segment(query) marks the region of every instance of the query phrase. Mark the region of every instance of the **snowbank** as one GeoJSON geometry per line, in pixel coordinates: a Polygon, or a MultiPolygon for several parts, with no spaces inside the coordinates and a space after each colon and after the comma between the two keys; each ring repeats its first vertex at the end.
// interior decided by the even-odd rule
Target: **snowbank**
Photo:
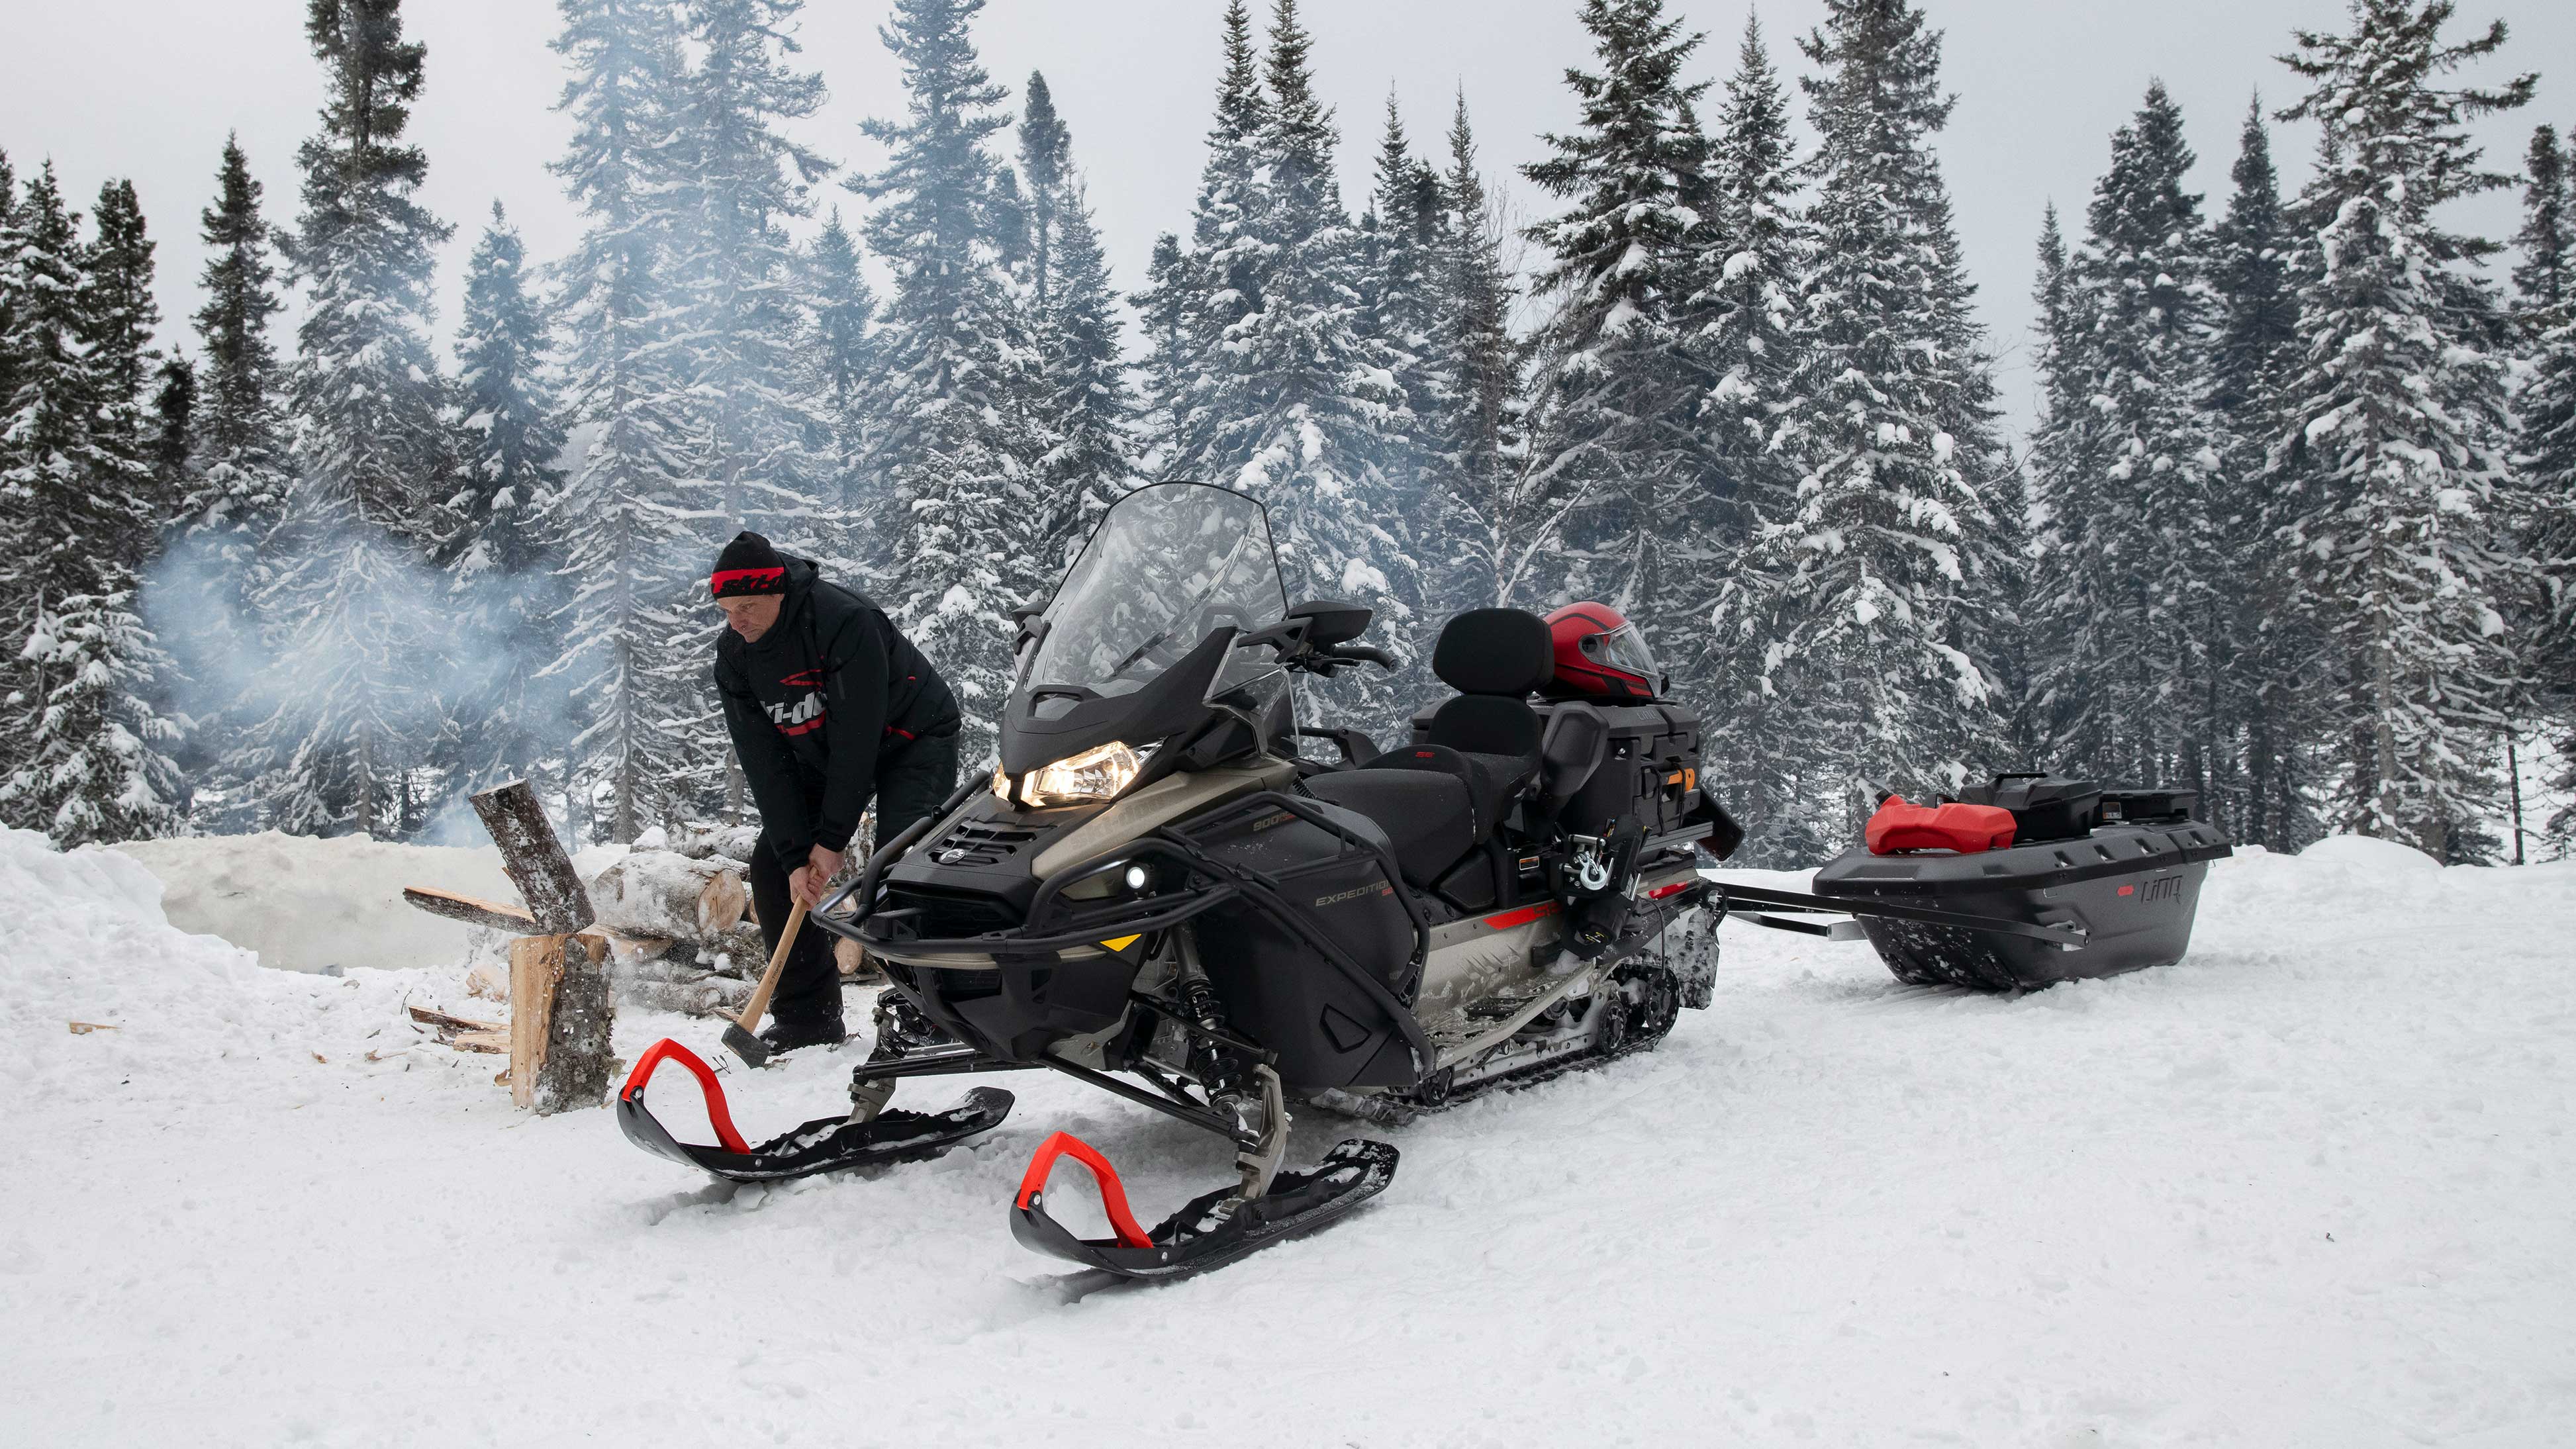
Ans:
{"type": "Polygon", "coordinates": [[[142,863],[164,886],[163,909],[182,930],[216,935],[256,953],[264,966],[315,973],[332,966],[392,968],[442,966],[461,960],[467,951],[467,926],[414,910],[399,895],[404,886],[434,887],[507,902],[518,899],[501,868],[497,850],[426,847],[378,842],[365,835],[320,839],[269,832],[256,835],[176,838],[123,844],[114,849],[142,863]]]}
{"type": "MultiPolygon", "coordinates": [[[[728,1191],[627,1146],[604,1111],[536,1120],[507,1110],[487,1058],[389,1044],[402,993],[442,990],[438,973],[354,971],[346,982],[248,970],[244,954],[166,924],[144,873],[104,852],[55,857],[34,836],[0,836],[0,908],[28,925],[0,946],[0,1071],[43,1078],[0,1184],[0,1443],[660,1442],[679,1424],[779,1444],[1449,1444],[2558,1445],[2576,1442],[2576,1160],[2566,1126],[2576,1105],[2576,866],[2451,870],[2375,842],[2331,841],[2295,858],[2252,852],[2214,867],[2192,956],[2179,966],[2008,999],[1897,985],[1864,947],[1729,925],[1717,999],[1654,1052],[1387,1130],[1307,1114],[1290,1153],[1307,1163],[1341,1135],[1387,1136],[1405,1159],[1386,1196],[1339,1227],[1180,1286],[1094,1293],[1010,1240],[1005,1203],[1036,1143],[1063,1127],[1110,1155],[1148,1220],[1227,1175],[1228,1155],[1188,1129],[1042,1073],[998,1079],[1020,1102],[1004,1127],[931,1163],[728,1191]],[[73,1038],[60,1021],[87,1013],[128,1029],[73,1038]]],[[[738,1123],[756,1137],[836,1107],[864,1041],[727,1079],[738,1123]]],[[[713,1023],[628,1017],[621,1052],[669,1033],[721,1061],[713,1023]]],[[[907,1082],[906,1105],[943,1105],[963,1083],[907,1082]]],[[[692,1094],[675,1071],[656,1090],[675,1128],[692,1094]]]]}
{"type": "Polygon", "coordinates": [[[431,1006],[462,995],[415,972],[371,972],[338,980],[262,970],[256,955],[218,937],[181,930],[164,916],[162,883],[119,850],[57,852],[40,833],[0,829],[0,963],[0,1086],[22,1101],[232,1101],[250,1098],[300,1099],[312,1070],[336,1064],[395,1061],[421,1044],[403,1008],[408,1000],[431,1006]]]}

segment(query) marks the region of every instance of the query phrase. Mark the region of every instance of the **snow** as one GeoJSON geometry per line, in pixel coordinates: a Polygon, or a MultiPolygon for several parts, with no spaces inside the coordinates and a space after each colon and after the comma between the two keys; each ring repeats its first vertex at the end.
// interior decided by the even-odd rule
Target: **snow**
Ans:
{"type": "Polygon", "coordinates": [[[257,953],[260,965],[316,973],[330,966],[391,968],[448,965],[464,958],[468,926],[419,912],[400,898],[404,886],[436,888],[508,903],[518,901],[494,848],[438,848],[379,843],[364,835],[322,839],[271,832],[243,836],[182,837],[130,843],[116,848],[159,878],[169,919],[184,931],[212,934],[257,953]]]}
{"type": "MultiPolygon", "coordinates": [[[[2333,839],[2294,859],[2253,851],[2213,869],[2193,955],[2179,966],[2007,1000],[1897,987],[1864,948],[1729,925],[1717,1000],[1653,1053],[1386,1131],[1310,1116],[1291,1154],[1308,1162],[1339,1135],[1387,1135],[1406,1155],[1387,1195],[1338,1227],[1180,1286],[1082,1293],[1007,1233],[1007,1195],[1044,1133],[1064,1127],[1110,1154],[1149,1220],[1225,1174],[1224,1154],[1185,1128],[1061,1081],[1007,1077],[1021,1104],[1005,1127],[932,1163],[763,1189],[723,1190],[625,1145],[604,1111],[537,1119],[510,1112],[486,1058],[411,1043],[401,999],[472,1010],[440,970],[288,976],[163,922],[152,876],[113,851],[56,855],[32,834],[1,836],[0,1063],[19,1104],[19,1166],[0,1183],[0,1443],[652,1442],[713,1434],[747,1443],[1310,1444],[1782,1443],[2546,1445],[2576,1438],[2576,1256],[2570,1253],[2576,865],[2451,870],[2381,841],[2333,839]],[[64,1018],[120,1027],[73,1037],[64,1018]]],[[[763,1135],[834,1108],[857,1045],[726,1078],[745,1132],[763,1135]]],[[[671,1033],[718,1058],[709,1023],[628,1018],[622,1052],[671,1033]]],[[[667,1072],[653,1100],[676,1129],[696,1134],[686,1078],[667,1072]]],[[[944,1104],[959,1085],[913,1082],[899,1101],[944,1104]]]]}

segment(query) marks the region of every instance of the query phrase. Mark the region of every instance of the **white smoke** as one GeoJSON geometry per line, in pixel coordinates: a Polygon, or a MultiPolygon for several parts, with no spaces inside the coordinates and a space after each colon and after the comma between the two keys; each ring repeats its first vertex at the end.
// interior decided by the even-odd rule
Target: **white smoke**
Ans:
{"type": "MultiPolygon", "coordinates": [[[[564,595],[560,578],[548,572],[460,578],[425,561],[415,548],[360,524],[284,550],[273,540],[251,555],[238,541],[202,534],[177,541],[152,568],[142,592],[144,614],[174,659],[168,703],[200,724],[181,761],[200,786],[221,776],[220,766],[255,738],[326,750],[342,747],[362,723],[392,742],[416,794],[411,809],[422,843],[480,844],[483,834],[464,797],[514,772],[506,757],[557,770],[577,727],[563,684],[571,671],[545,672],[563,652],[554,617],[564,595]],[[300,577],[333,578],[337,593],[265,610],[258,601],[266,581],[300,577]]],[[[247,828],[242,810],[231,808],[224,823],[247,828]]]]}

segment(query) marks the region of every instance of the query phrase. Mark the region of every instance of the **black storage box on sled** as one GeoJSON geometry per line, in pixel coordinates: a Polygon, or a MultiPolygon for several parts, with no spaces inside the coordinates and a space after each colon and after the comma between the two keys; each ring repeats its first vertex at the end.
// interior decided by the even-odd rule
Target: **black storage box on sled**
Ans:
{"type": "Polygon", "coordinates": [[[2016,828],[2011,847],[1980,852],[1925,851],[1873,856],[1864,846],[1843,854],[1816,874],[1814,895],[1860,902],[1874,899],[2041,925],[2072,925],[2087,934],[2079,951],[2016,935],[1858,916],[1868,938],[1893,974],[1911,984],[1953,984],[1984,990],[2028,990],[2071,979],[2100,977],[2178,961],[2186,951],[2208,862],[2232,854],[2232,847],[2209,825],[2192,818],[2198,799],[2192,791],[2101,789],[2089,783],[2035,775],[2008,775],[1962,792],[1961,801],[2011,810],[2016,828]]]}

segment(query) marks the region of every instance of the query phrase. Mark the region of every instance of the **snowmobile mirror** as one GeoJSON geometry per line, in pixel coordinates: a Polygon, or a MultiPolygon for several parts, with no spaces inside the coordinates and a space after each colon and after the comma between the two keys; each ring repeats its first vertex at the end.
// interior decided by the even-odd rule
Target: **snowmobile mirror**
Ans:
{"type": "Polygon", "coordinates": [[[1287,611],[1284,622],[1305,620],[1304,636],[1307,643],[1320,648],[1331,648],[1358,639],[1373,619],[1373,611],[1366,606],[1336,600],[1309,600],[1292,605],[1287,611]]]}
{"type": "Polygon", "coordinates": [[[1024,630],[1028,628],[1031,622],[1046,611],[1047,605],[1046,601],[1033,599],[1013,607],[1008,612],[1008,616],[1015,625],[1024,630]]]}

